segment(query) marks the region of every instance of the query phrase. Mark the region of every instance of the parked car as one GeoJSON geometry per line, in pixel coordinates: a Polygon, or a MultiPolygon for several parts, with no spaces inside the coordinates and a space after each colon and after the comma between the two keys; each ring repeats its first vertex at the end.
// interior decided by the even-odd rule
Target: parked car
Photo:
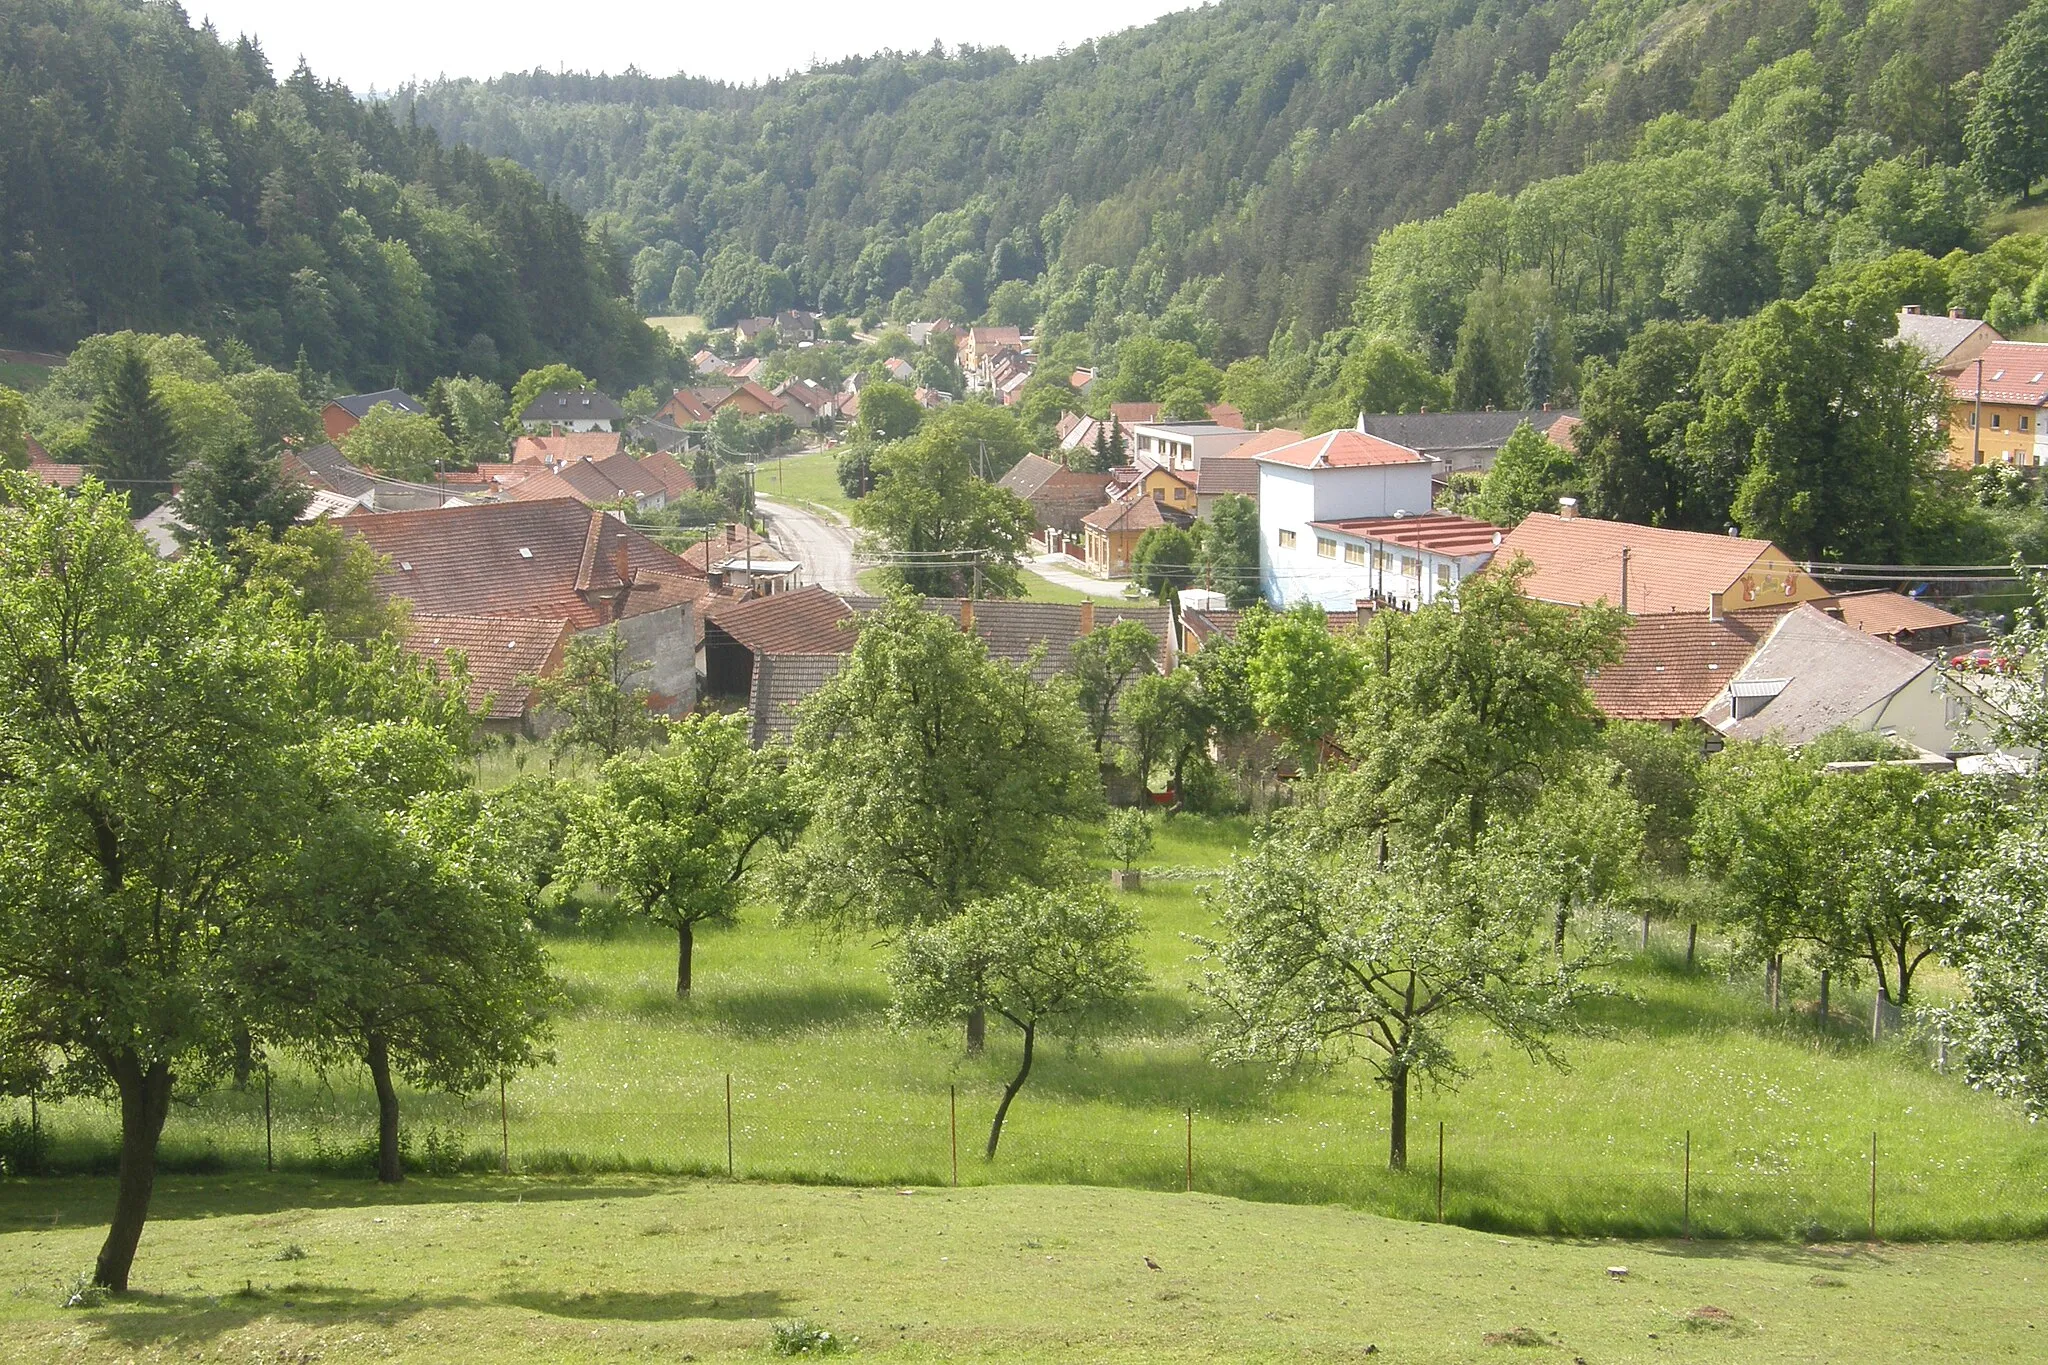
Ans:
{"type": "Polygon", "coordinates": [[[2014,654],[1993,646],[1982,646],[1954,656],[1948,660],[1948,666],[1959,671],[2009,674],[2015,670],[2017,660],[2014,654]]]}

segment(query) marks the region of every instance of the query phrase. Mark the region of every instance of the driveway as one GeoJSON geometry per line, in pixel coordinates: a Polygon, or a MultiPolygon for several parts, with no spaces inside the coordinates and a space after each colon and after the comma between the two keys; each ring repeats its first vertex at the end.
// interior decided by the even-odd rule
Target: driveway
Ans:
{"type": "Polygon", "coordinates": [[[803,564],[802,581],[817,584],[839,593],[860,593],[854,558],[855,535],[844,519],[828,511],[818,511],[757,496],[756,508],[769,519],[768,538],[803,564]]]}
{"type": "Polygon", "coordinates": [[[1070,562],[1063,556],[1042,556],[1027,561],[1027,567],[1034,573],[1057,585],[1097,598],[1116,600],[1129,600],[1124,592],[1129,580],[1108,581],[1066,566],[1070,562]]]}

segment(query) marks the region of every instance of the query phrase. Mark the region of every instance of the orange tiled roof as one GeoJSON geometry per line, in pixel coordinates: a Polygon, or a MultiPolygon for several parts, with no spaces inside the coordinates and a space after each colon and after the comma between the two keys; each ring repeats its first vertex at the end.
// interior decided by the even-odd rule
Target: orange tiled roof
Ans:
{"type": "Polygon", "coordinates": [[[1342,429],[1269,450],[1255,457],[1264,462],[1296,468],[1343,468],[1426,463],[1428,458],[1414,449],[1350,429],[1342,429]]]}
{"type": "Polygon", "coordinates": [[[1959,373],[1948,380],[1951,396],[1958,402],[1979,401],[2037,407],[2048,404],[2048,343],[2000,341],[1991,344],[1959,373]]]}
{"type": "Polygon", "coordinates": [[[1623,659],[1588,678],[1588,687],[1603,713],[1614,719],[1666,722],[1688,721],[1698,714],[1741,669],[1755,650],[1766,622],[1712,616],[1702,610],[1647,615],[1633,619],[1623,637],[1623,659]]]}
{"type": "Polygon", "coordinates": [[[542,436],[521,436],[514,443],[511,453],[512,463],[552,462],[559,463],[588,458],[600,460],[620,453],[624,438],[621,433],[589,432],[542,436]]]}
{"type": "Polygon", "coordinates": [[[1864,633],[1889,639],[1905,632],[1948,629],[1967,623],[1965,619],[1927,602],[1885,589],[1838,594],[1836,600],[1842,620],[1864,633]]]}
{"type": "Polygon", "coordinates": [[[447,657],[451,652],[463,655],[467,673],[466,700],[472,712],[486,719],[519,719],[531,704],[532,690],[522,679],[547,675],[558,663],[571,629],[567,619],[547,617],[493,617],[426,614],[411,616],[404,644],[407,651],[428,660],[443,679],[450,676],[447,657]]]}
{"type": "Polygon", "coordinates": [[[1763,540],[1650,527],[1593,518],[1534,513],[1506,534],[1493,563],[1504,566],[1519,554],[1531,561],[1532,570],[1522,590],[1533,599],[1573,605],[1619,604],[1622,552],[1629,551],[1628,608],[1637,615],[1705,610],[1707,596],[1725,592],[1773,546],[1763,540]]]}
{"type": "Polygon", "coordinates": [[[813,585],[786,592],[711,607],[707,622],[756,654],[823,654],[851,652],[856,638],[854,631],[841,626],[855,614],[842,599],[821,586],[813,585]]]}

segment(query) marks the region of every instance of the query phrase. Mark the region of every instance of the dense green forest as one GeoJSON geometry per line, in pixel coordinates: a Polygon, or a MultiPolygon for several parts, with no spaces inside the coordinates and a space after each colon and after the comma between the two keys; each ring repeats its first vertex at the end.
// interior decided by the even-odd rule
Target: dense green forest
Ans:
{"type": "Polygon", "coordinates": [[[643,324],[625,297],[626,263],[571,207],[519,166],[454,146],[304,69],[279,81],[254,41],[225,42],[209,28],[194,28],[180,6],[136,0],[0,0],[0,343],[64,349],[87,335],[131,329],[237,340],[260,360],[289,369],[300,357],[347,389],[423,384],[434,375],[465,373],[508,385],[529,367],[563,359],[621,389],[667,373],[667,341],[643,324]]]}
{"type": "MultiPolygon", "coordinates": [[[[833,311],[1028,312],[1056,332],[1090,331],[1101,352],[1136,325],[1176,313],[1219,361],[1266,351],[1277,328],[1305,345],[1352,320],[1356,287],[1383,230],[1447,210],[1468,194],[1544,186],[1552,240],[1495,241],[1506,270],[1535,260],[1598,313],[1576,349],[1613,349],[1647,315],[1719,314],[1804,288],[1828,261],[1857,251],[1965,245],[1977,228],[1969,184],[1940,170],[1966,161],[1968,116],[2016,0],[1335,0],[1226,0],[1042,60],[1020,63],[1001,50],[877,54],[746,89],[693,79],[532,74],[436,83],[400,93],[399,105],[452,139],[517,160],[636,249],[634,290],[644,309],[704,312],[716,319],[791,300],[833,311]],[[1634,180],[1556,181],[1601,163],[1659,162],[1666,174],[1643,212],[1634,180]],[[1624,255],[1679,250],[1698,239],[1707,258],[1659,262],[1648,294],[1619,278],[1624,255]],[[1551,259],[1573,235],[1614,258],[1572,263],[1568,282],[1551,259]],[[1834,225],[1862,211],[1844,243],[1834,225]]],[[[1399,319],[1447,351],[1464,299],[1452,294],[1429,317],[1399,319]]]]}

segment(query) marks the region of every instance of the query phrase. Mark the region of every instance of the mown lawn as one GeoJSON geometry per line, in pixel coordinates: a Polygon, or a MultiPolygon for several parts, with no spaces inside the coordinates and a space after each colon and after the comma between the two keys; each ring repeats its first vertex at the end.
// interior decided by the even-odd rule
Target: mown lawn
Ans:
{"type": "Polygon", "coordinates": [[[106,1181],[0,1183],[0,1359],[96,1362],[159,1360],[432,1362],[767,1358],[773,1324],[800,1318],[850,1344],[853,1359],[1018,1361],[1301,1360],[1660,1362],[2038,1360],[2048,1259],[2035,1244],[1805,1247],[1516,1239],[1329,1209],[1252,1204],[1222,1197],[1079,1188],[827,1189],[647,1178],[414,1180],[399,1189],[263,1176],[163,1180],[137,1265],[136,1296],[92,1309],[57,1306],[95,1252],[111,1195],[106,1181]]]}
{"type": "Polygon", "coordinates": [[[760,497],[831,509],[844,515],[850,512],[853,500],[847,498],[837,479],[837,450],[820,450],[801,455],[787,456],[763,462],[756,473],[756,491],[760,497]]]}
{"type": "MultiPolygon", "coordinates": [[[[726,1083],[732,1078],[731,1168],[743,1178],[825,1184],[937,1185],[953,1180],[955,1100],[962,1183],[1083,1183],[1168,1191],[1186,1183],[1192,1108],[1193,1182],[1201,1192],[1435,1218],[1438,1123],[1444,1126],[1444,1217],[1467,1226],[1586,1235],[1697,1235],[1811,1239],[1863,1235],[1870,1218],[1870,1140],[1878,1134],[1878,1232],[1887,1239],[2034,1235],[2048,1230],[2048,1138],[2006,1106],[1934,1072],[1919,1041],[1865,1042],[1857,1021],[1868,1000],[1837,990],[1837,1019],[1824,1031],[1805,1013],[1764,1009],[1754,979],[1735,977],[1707,939],[1695,971],[1682,963],[1683,926],[1660,927],[1648,956],[1628,956],[1609,974],[1615,993],[1582,1011],[1582,1034],[1561,1040],[1568,1071],[1539,1066],[1476,1027],[1459,1036],[1474,1075],[1459,1088],[1415,1095],[1409,1172],[1387,1172],[1386,1100],[1362,1065],[1278,1082],[1250,1068],[1212,1065],[1193,983],[1199,935],[1213,927],[1203,888],[1250,833],[1246,822],[1181,819],[1165,825],[1146,885],[1130,899],[1143,919],[1152,984],[1128,1026],[1078,1046],[1044,1048],[992,1164],[978,1154],[997,1093],[1017,1061],[1015,1037],[994,1027],[986,1056],[965,1058],[957,1036],[895,1029],[874,942],[778,924],[767,909],[698,939],[695,998],[674,998],[674,941],[658,933],[558,938],[550,945],[573,1000],[550,1065],[510,1083],[505,1121],[515,1171],[727,1171],[726,1083]]],[[[363,1077],[344,1071],[323,1079],[285,1059],[273,1088],[275,1154],[287,1166],[357,1167],[373,1114],[363,1077]]],[[[172,1117],[165,1142],[174,1166],[262,1166],[261,1089],[216,1095],[172,1117]]],[[[500,1154],[499,1097],[408,1097],[406,1109],[420,1156],[494,1170],[500,1154]]],[[[74,1102],[43,1107],[63,1166],[107,1159],[115,1126],[106,1110],[74,1102]]],[[[1612,925],[1625,954],[1633,925],[1612,925]]]]}

